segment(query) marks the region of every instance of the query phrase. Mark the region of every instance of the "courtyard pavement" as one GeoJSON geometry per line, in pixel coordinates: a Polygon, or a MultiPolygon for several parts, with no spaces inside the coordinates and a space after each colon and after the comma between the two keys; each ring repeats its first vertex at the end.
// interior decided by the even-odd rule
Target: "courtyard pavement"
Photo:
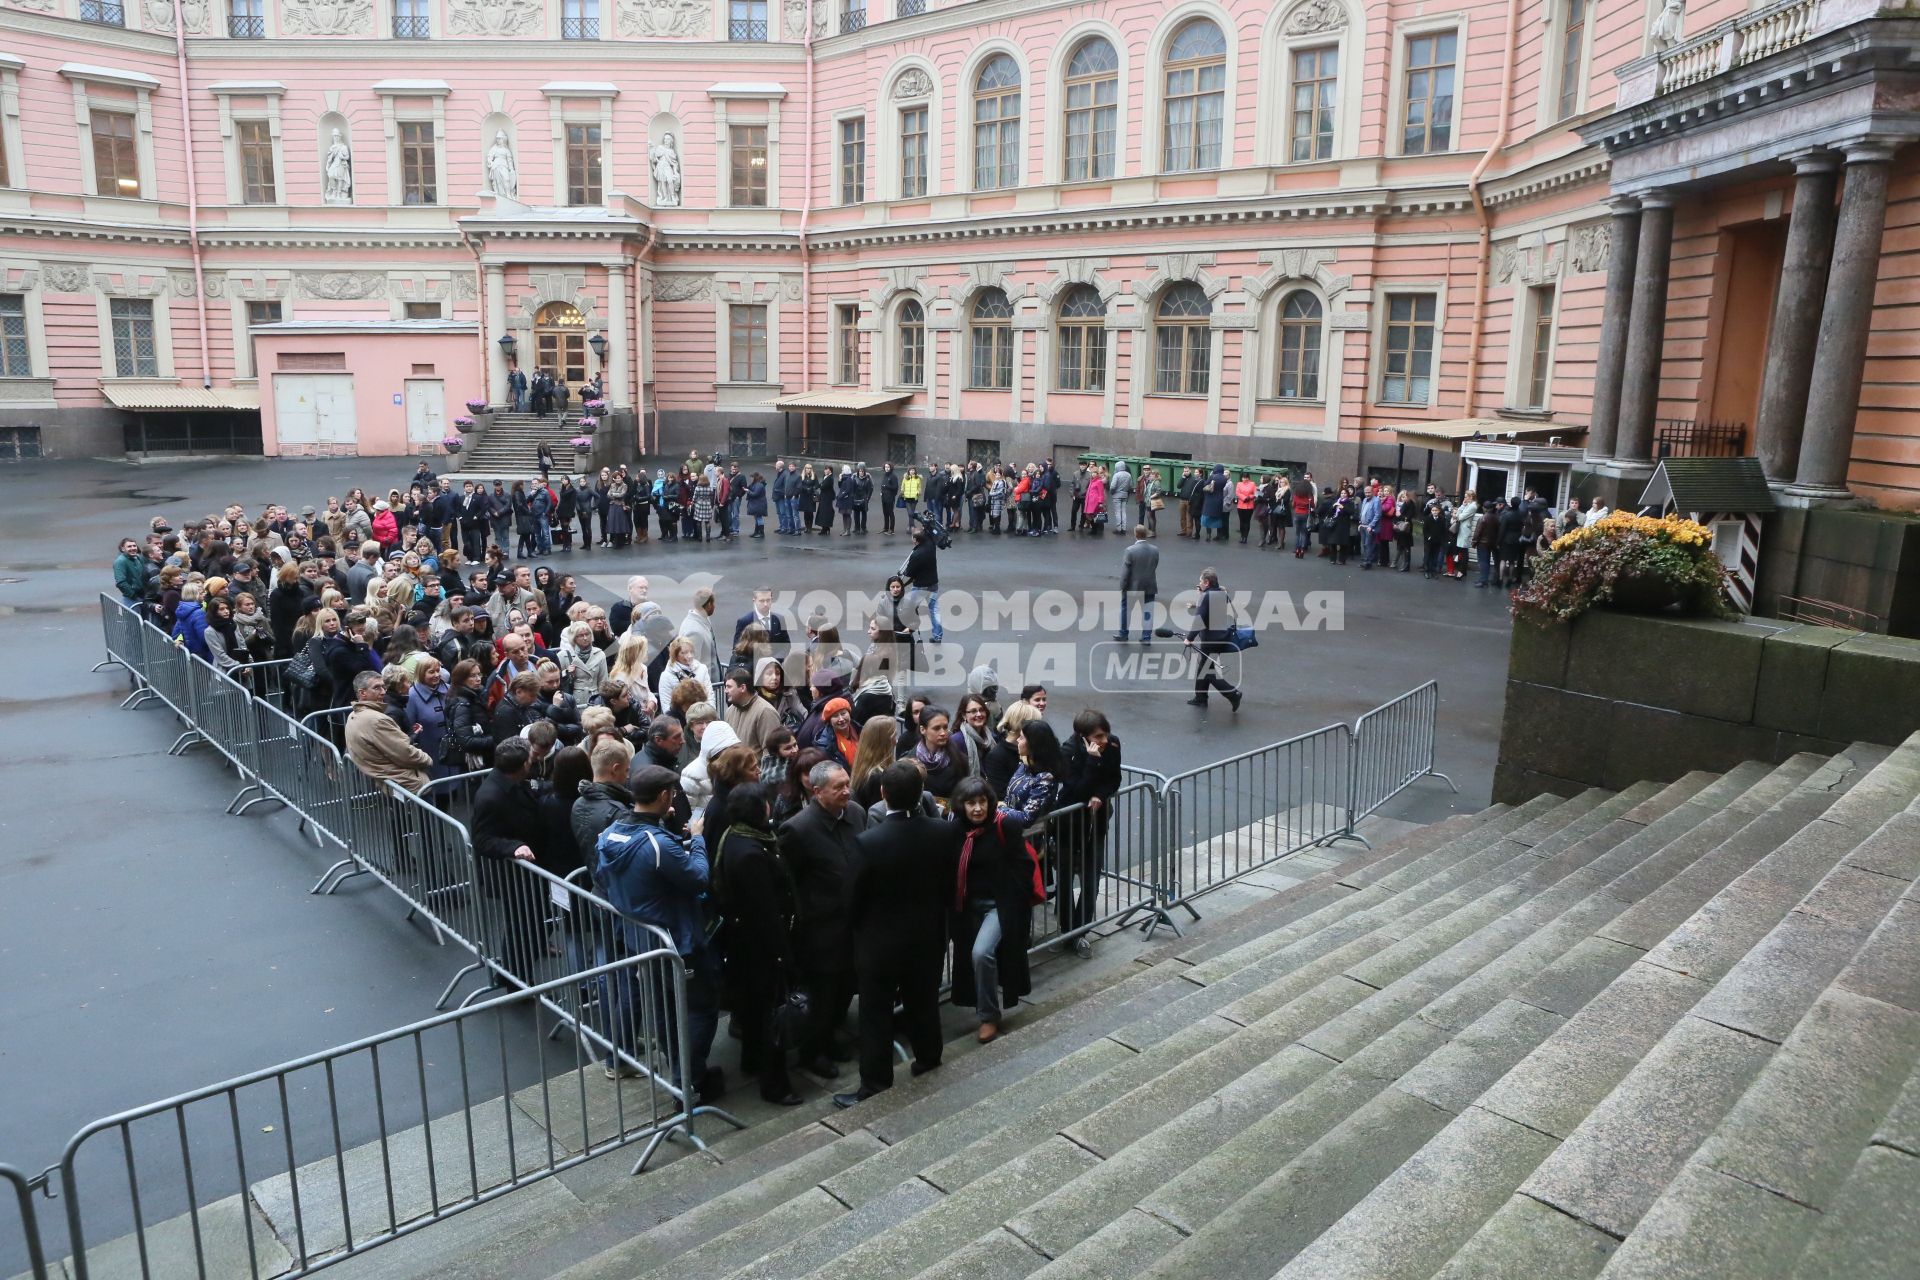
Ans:
{"type": "MultiPolygon", "coordinates": [[[[330,899],[306,893],[332,857],[296,834],[286,815],[222,815],[238,784],[211,753],[163,754],[179,730],[164,710],[118,711],[125,673],[88,671],[103,656],[97,605],[119,537],[142,534],[154,513],[178,523],[239,500],[253,513],[269,502],[316,505],[356,484],[372,492],[406,484],[408,460],[229,460],[137,466],[113,462],[48,463],[0,470],[0,797],[0,1027],[0,1158],[37,1171],[81,1124],[103,1114],[424,1017],[459,960],[403,919],[393,897],[364,878],[330,899]]],[[[1191,587],[1203,565],[1215,566],[1230,591],[1341,591],[1342,631],[1268,632],[1246,657],[1246,702],[1236,716],[1218,698],[1202,712],[1163,688],[1053,687],[1048,719],[1063,728],[1083,705],[1106,710],[1131,762],[1172,774],[1357,715],[1431,678],[1440,681],[1437,765],[1461,786],[1458,797],[1431,780],[1414,785],[1383,813],[1419,823],[1487,805],[1502,708],[1510,625],[1501,593],[1232,545],[1209,547],[1171,537],[1178,517],[1162,515],[1162,596],[1191,587]]],[[[694,584],[718,579],[717,629],[728,635],[757,584],[783,591],[876,592],[907,553],[908,539],[880,533],[863,538],[769,538],[724,545],[659,544],[552,555],[547,562],[576,575],[587,598],[612,602],[630,572],[647,572],[676,621],[694,584]]],[[[945,591],[1116,590],[1124,537],[960,538],[940,560],[945,591]]],[[[971,659],[980,644],[1067,646],[1082,674],[1112,646],[1105,629],[1050,631],[948,630],[971,659]]]]}

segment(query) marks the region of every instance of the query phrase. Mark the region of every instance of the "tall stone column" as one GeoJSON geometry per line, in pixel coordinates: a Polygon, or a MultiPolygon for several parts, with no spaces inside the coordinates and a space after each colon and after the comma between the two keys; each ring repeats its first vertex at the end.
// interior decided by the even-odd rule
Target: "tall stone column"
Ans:
{"type": "Polygon", "coordinates": [[[607,264],[608,302],[608,346],[605,393],[609,408],[623,408],[631,404],[628,380],[628,341],[631,325],[628,313],[627,267],[623,259],[607,264]]]}
{"type": "Polygon", "coordinates": [[[499,339],[506,331],[506,303],[503,265],[488,264],[483,267],[484,290],[486,357],[489,372],[487,397],[490,404],[499,405],[508,404],[507,376],[508,368],[506,357],[499,345],[499,339]]]}
{"type": "Polygon", "coordinates": [[[1602,323],[1597,354],[1591,416],[1585,452],[1588,462],[1611,461],[1615,450],[1637,257],[1641,215],[1639,199],[1623,196],[1610,201],[1610,252],[1602,323]]]}
{"type": "Polygon", "coordinates": [[[1805,425],[1795,482],[1786,492],[1804,499],[1836,499],[1850,496],[1845,484],[1851,454],[1884,229],[1889,163],[1896,146],[1872,140],[1847,146],[1844,184],[1806,406],[1805,425]]]}
{"type": "Polygon", "coordinates": [[[1629,324],[1622,377],[1614,458],[1624,469],[1642,471],[1650,469],[1662,363],[1672,236],[1673,213],[1671,197],[1661,191],[1643,195],[1629,324]]]}
{"type": "Polygon", "coordinates": [[[1771,327],[1755,433],[1755,451],[1770,482],[1789,483],[1796,474],[1819,329],[1832,254],[1836,215],[1834,197],[1838,184],[1839,156],[1819,149],[1792,157],[1797,175],[1787,243],[1771,327]]]}

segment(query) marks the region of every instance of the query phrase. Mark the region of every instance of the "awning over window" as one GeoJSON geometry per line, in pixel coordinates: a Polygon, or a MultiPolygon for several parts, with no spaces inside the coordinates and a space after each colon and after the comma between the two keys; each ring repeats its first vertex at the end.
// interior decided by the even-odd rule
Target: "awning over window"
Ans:
{"type": "Polygon", "coordinates": [[[1556,436],[1566,440],[1584,436],[1585,426],[1561,423],[1541,423],[1477,417],[1442,421],[1419,421],[1393,424],[1380,430],[1394,434],[1398,443],[1424,448],[1448,448],[1468,440],[1481,439],[1496,440],[1534,439],[1556,436]]]}
{"type": "Polygon", "coordinates": [[[109,402],[120,409],[138,411],[257,411],[260,407],[258,388],[204,388],[164,382],[131,383],[102,382],[102,390],[109,402]]]}
{"type": "Polygon", "coordinates": [[[912,398],[912,392],[872,392],[849,388],[830,388],[776,398],[766,403],[785,412],[802,412],[858,416],[871,416],[891,413],[900,405],[912,398]]]}

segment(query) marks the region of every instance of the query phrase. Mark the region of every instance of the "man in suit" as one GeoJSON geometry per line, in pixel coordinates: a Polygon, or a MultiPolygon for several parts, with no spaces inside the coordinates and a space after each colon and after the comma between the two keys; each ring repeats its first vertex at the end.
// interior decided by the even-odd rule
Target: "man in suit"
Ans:
{"type": "Polygon", "coordinates": [[[1139,524],[1134,527],[1135,542],[1129,546],[1123,555],[1121,583],[1121,626],[1114,639],[1124,642],[1128,639],[1129,619],[1137,602],[1141,610],[1140,644],[1151,643],[1153,607],[1157,596],[1157,571],[1160,555],[1157,545],[1150,540],[1147,525],[1139,524]]]}
{"type": "Polygon", "coordinates": [[[741,637],[749,626],[758,626],[768,632],[773,649],[772,656],[784,657],[791,648],[791,636],[785,619],[773,610],[774,594],[770,587],[756,588],[753,594],[753,609],[738,618],[733,631],[732,644],[737,647],[741,637]]]}
{"type": "Polygon", "coordinates": [[[854,993],[853,948],[847,913],[849,884],[858,855],[857,840],[869,827],[868,811],[853,802],[848,771],[833,761],[821,761],[805,779],[813,798],[780,828],[780,855],[794,883],[797,909],[793,931],[794,951],[802,982],[809,995],[809,1020],[799,1057],[802,1069],[829,1080],[839,1074],[834,1062],[849,1060],[854,1054],[836,1041],[854,993]]]}
{"type": "Polygon", "coordinates": [[[854,967],[859,998],[860,1087],[856,1093],[834,1095],[834,1104],[842,1109],[891,1087],[893,1079],[894,1004],[903,1006],[907,1037],[914,1056],[914,1076],[938,1067],[943,1045],[939,1013],[939,986],[947,940],[947,927],[958,867],[959,835],[956,825],[919,814],[924,783],[920,768],[911,761],[898,761],[882,774],[881,787],[887,815],[856,840],[858,852],[848,893],[848,921],[853,941],[854,967]]]}
{"type": "Polygon", "coordinates": [[[1243,694],[1224,676],[1222,669],[1213,655],[1235,651],[1232,643],[1234,624],[1231,600],[1221,587],[1215,569],[1203,569],[1197,585],[1200,595],[1194,613],[1194,624],[1185,639],[1186,646],[1197,646],[1200,655],[1194,696],[1188,700],[1190,705],[1206,707],[1209,686],[1218,688],[1236,714],[1243,694]]]}
{"type": "Polygon", "coordinates": [[[544,929],[548,890],[538,877],[513,870],[513,861],[535,862],[537,845],[547,831],[531,783],[532,747],[523,737],[511,737],[495,746],[493,768],[476,789],[472,810],[471,837],[489,913],[488,938],[504,942],[506,969],[530,985],[538,980],[534,966],[547,950],[544,929]]]}

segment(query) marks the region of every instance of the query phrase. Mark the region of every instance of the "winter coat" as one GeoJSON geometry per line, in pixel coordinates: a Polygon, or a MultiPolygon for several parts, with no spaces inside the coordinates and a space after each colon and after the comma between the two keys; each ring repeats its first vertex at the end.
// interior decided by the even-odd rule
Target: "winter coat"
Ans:
{"type": "Polygon", "coordinates": [[[442,755],[445,763],[465,772],[472,756],[482,765],[490,763],[493,747],[484,689],[470,689],[463,686],[451,689],[445,701],[445,714],[442,735],[442,755]]]}
{"type": "Polygon", "coordinates": [[[414,744],[384,710],[364,704],[356,704],[347,717],[345,739],[347,755],[363,774],[377,780],[391,780],[408,790],[417,793],[426,785],[429,776],[427,771],[433,762],[426,752],[414,744]]]}
{"type": "Polygon", "coordinates": [[[996,952],[1003,1003],[1010,1004],[1032,991],[1028,959],[1032,916],[1031,891],[1034,864],[1026,843],[1024,816],[1000,813],[979,828],[970,829],[970,843],[963,843],[962,863],[955,888],[956,911],[952,918],[952,1003],[968,1008],[977,1004],[971,951],[984,915],[983,904],[991,902],[1000,922],[1001,938],[996,952]]]}
{"type": "Polygon", "coordinates": [[[750,481],[745,490],[745,505],[748,516],[754,518],[764,518],[768,512],[768,487],[764,481],[750,481]]]}
{"type": "Polygon", "coordinates": [[[584,865],[592,871],[595,866],[595,849],[600,836],[610,826],[633,813],[631,793],[623,784],[588,781],[581,784],[579,794],[571,805],[569,822],[575,847],[584,865]]]}
{"type": "Polygon", "coordinates": [[[448,686],[444,679],[440,685],[432,688],[422,683],[414,683],[408,695],[405,714],[407,725],[419,725],[420,729],[414,740],[437,765],[443,765],[446,721],[448,706],[448,686]]]}

